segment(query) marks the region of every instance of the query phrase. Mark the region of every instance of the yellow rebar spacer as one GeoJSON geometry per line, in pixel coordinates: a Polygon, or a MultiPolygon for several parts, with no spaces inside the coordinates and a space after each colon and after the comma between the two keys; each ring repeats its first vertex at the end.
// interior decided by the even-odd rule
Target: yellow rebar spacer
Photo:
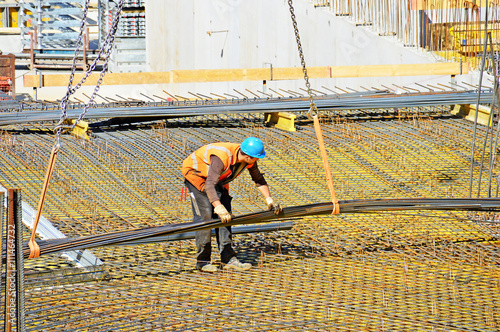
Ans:
{"type": "Polygon", "coordinates": [[[287,131],[296,132],[295,123],[296,115],[288,112],[271,112],[269,113],[264,113],[265,122],[267,125],[271,125],[276,128],[281,129],[287,131]]]}

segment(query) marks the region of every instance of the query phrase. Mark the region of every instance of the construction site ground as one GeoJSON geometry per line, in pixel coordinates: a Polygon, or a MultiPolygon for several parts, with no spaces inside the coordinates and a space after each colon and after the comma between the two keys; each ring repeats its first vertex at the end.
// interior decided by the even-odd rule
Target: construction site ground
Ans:
{"type": "MultiPolygon", "coordinates": [[[[247,272],[222,271],[212,274],[195,271],[195,240],[95,248],[90,251],[104,264],[83,270],[60,254],[25,260],[25,303],[26,331],[423,331],[500,331],[500,226],[498,216],[465,212],[402,211],[383,213],[345,214],[296,218],[292,230],[235,235],[234,246],[241,261],[251,263],[254,267],[247,272]]],[[[69,238],[191,221],[191,201],[182,197],[183,180],[180,171],[183,159],[200,146],[216,141],[241,142],[245,137],[254,136],[263,140],[268,155],[258,163],[275,197],[284,207],[330,201],[330,197],[312,123],[304,115],[299,119],[296,132],[263,126],[263,114],[245,114],[176,119],[148,123],[94,128],[89,141],[65,134],[42,214],[69,238]]],[[[340,200],[408,197],[453,198],[468,197],[473,123],[451,115],[447,107],[409,109],[407,116],[388,119],[325,117],[322,126],[337,195],[340,200]]],[[[4,127],[0,135],[0,170],[3,187],[21,189],[23,201],[36,208],[54,138],[52,123],[4,127]]],[[[234,215],[265,210],[265,203],[247,173],[231,183],[234,215]]],[[[481,183],[481,196],[486,197],[489,186],[497,197],[497,173],[481,183]]],[[[486,127],[478,126],[477,142],[482,142],[486,134],[486,127]]],[[[474,178],[488,170],[474,167],[474,178]]],[[[213,238],[213,261],[219,262],[213,238]]],[[[479,184],[475,181],[473,185],[476,195],[479,184]]],[[[482,157],[478,148],[475,159],[482,157]]],[[[26,242],[31,233],[26,229],[26,242]]]]}

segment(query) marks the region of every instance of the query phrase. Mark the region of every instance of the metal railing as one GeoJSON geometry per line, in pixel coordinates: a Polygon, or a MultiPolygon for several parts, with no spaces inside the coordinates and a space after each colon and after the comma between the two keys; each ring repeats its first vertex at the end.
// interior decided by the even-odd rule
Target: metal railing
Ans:
{"type": "Polygon", "coordinates": [[[67,48],[74,49],[78,33],[77,28],[80,26],[84,4],[84,0],[74,0],[70,2],[31,0],[23,0],[19,1],[20,7],[19,26],[21,30],[22,43],[24,48],[30,48],[30,45],[34,42],[34,48],[67,48]],[[30,40],[32,35],[35,40],[30,40]]]}

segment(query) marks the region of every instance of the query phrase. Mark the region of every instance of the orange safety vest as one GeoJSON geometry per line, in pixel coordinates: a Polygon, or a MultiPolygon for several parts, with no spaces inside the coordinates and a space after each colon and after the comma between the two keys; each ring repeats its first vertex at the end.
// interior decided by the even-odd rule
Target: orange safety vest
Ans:
{"type": "MultiPolygon", "coordinates": [[[[232,143],[211,143],[200,148],[191,154],[183,161],[182,172],[183,176],[200,191],[205,190],[205,183],[210,165],[210,157],[214,155],[220,158],[224,165],[224,170],[219,180],[222,181],[230,177],[232,173],[230,167],[237,163],[237,154],[240,149],[240,144],[232,143]]],[[[228,183],[223,186],[228,190],[228,183]]],[[[246,166],[249,168],[254,164],[250,164],[246,166]]],[[[240,175],[237,173],[236,177],[240,175]]]]}

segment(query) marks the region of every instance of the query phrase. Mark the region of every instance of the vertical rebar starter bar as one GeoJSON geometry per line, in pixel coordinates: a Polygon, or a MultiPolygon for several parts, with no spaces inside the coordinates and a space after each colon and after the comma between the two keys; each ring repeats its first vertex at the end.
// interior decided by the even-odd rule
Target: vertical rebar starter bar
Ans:
{"type": "Polygon", "coordinates": [[[13,222],[15,225],[15,242],[16,282],[16,326],[18,332],[24,332],[25,328],[24,303],[25,303],[24,290],[24,272],[23,243],[23,228],[24,226],[22,220],[22,208],[21,189],[10,189],[8,195],[12,198],[11,202],[14,204],[9,204],[9,218],[13,218],[13,222]]]}

